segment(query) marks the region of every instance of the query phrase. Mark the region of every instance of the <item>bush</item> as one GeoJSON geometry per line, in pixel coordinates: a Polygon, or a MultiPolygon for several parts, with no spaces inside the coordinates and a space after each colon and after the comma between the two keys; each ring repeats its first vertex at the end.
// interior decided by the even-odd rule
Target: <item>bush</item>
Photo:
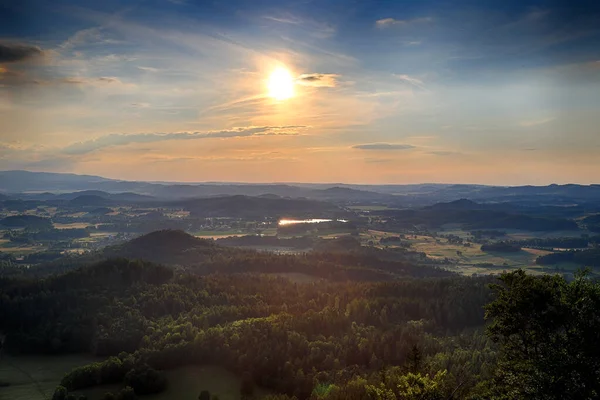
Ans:
{"type": "Polygon", "coordinates": [[[125,379],[125,383],[132,388],[137,395],[159,393],[165,390],[167,386],[167,381],[163,374],[145,364],[133,369],[126,374],[125,379]]]}
{"type": "Polygon", "coordinates": [[[55,390],[55,391],[52,397],[52,400],[65,400],[67,396],[67,390],[64,386],[60,386],[60,384],[55,390]]]}
{"type": "Polygon", "coordinates": [[[481,246],[481,250],[487,252],[517,252],[521,251],[521,247],[519,246],[504,242],[497,242],[499,243],[485,244],[481,246]]]}

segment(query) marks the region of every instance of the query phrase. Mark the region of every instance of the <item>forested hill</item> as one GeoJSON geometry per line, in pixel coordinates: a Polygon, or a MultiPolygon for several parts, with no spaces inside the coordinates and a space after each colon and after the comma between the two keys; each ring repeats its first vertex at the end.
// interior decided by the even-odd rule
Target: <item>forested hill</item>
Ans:
{"type": "Polygon", "coordinates": [[[579,228],[576,222],[569,219],[557,217],[544,217],[527,215],[524,210],[515,207],[509,204],[481,204],[465,199],[461,199],[453,202],[436,204],[418,209],[373,211],[372,214],[378,214],[390,218],[390,222],[406,226],[422,225],[432,228],[436,228],[446,224],[462,224],[464,229],[482,229],[486,228],[503,229],[515,229],[535,231],[545,231],[578,230],[579,228]]]}
{"type": "Polygon", "coordinates": [[[277,197],[254,197],[240,195],[228,196],[194,199],[174,202],[168,204],[178,206],[190,211],[194,217],[219,217],[226,216],[232,218],[237,218],[241,217],[250,218],[279,217],[293,217],[302,218],[306,217],[323,218],[335,218],[351,215],[342,209],[330,203],[320,201],[304,199],[293,199],[277,197]]]}
{"type": "Polygon", "coordinates": [[[237,250],[229,250],[215,244],[214,241],[197,238],[180,230],[160,230],[141,236],[119,245],[106,247],[102,253],[107,257],[122,257],[136,259],[142,259],[160,263],[173,264],[188,264],[199,263],[211,256],[224,251],[235,253],[237,250]]]}
{"type": "MultiPolygon", "coordinates": [[[[294,255],[281,255],[218,245],[215,241],[197,238],[182,231],[172,230],[163,230],[147,234],[122,244],[105,248],[101,255],[105,257],[119,257],[144,260],[159,263],[181,266],[197,274],[209,274],[214,272],[227,273],[246,273],[250,272],[267,273],[300,273],[316,277],[338,281],[351,280],[362,280],[385,281],[407,276],[449,276],[454,274],[432,266],[418,265],[408,262],[381,260],[377,251],[357,251],[353,247],[342,251],[331,251],[325,246],[318,252],[294,255]]],[[[332,243],[337,241],[327,240],[332,243]]]]}
{"type": "Polygon", "coordinates": [[[600,286],[579,275],[571,284],[559,276],[532,277],[520,271],[502,275],[498,281],[490,277],[404,278],[389,282],[331,282],[323,280],[301,285],[282,278],[253,274],[216,274],[204,277],[144,262],[121,259],[107,261],[41,280],[0,279],[0,331],[6,334],[5,352],[49,353],[89,352],[106,360],[77,368],[63,378],[52,399],[66,399],[103,384],[112,384],[121,399],[163,391],[167,383],[162,371],[189,365],[219,365],[243,377],[242,397],[251,398],[255,384],[274,392],[262,400],[345,400],[550,399],[597,399],[600,392],[600,349],[597,344],[599,326],[600,286]],[[484,334],[484,307],[490,326],[484,334]]]}

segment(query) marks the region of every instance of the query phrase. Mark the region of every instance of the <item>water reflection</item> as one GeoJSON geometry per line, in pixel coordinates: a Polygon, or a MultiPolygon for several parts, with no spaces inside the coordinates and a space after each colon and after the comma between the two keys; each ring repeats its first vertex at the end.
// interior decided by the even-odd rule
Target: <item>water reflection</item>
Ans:
{"type": "MultiPolygon", "coordinates": [[[[281,226],[297,224],[314,223],[331,222],[335,220],[330,219],[305,219],[301,220],[287,219],[282,219],[279,221],[279,225],[281,226]]],[[[347,222],[347,220],[339,219],[338,219],[334,221],[341,222],[347,222]]]]}

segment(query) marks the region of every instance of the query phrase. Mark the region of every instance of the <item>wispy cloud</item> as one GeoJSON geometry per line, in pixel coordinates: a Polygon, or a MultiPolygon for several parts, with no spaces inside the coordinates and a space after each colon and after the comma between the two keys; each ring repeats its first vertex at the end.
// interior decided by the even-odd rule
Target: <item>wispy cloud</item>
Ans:
{"type": "Polygon", "coordinates": [[[548,117],[550,118],[546,118],[535,120],[531,120],[521,121],[518,125],[525,127],[529,127],[546,124],[547,123],[552,121],[556,119],[555,117],[548,117]]]}
{"type": "Polygon", "coordinates": [[[111,85],[120,86],[131,87],[135,87],[135,84],[130,83],[126,83],[122,81],[116,77],[96,77],[92,78],[86,77],[65,77],[67,78],[62,78],[59,82],[67,84],[99,86],[111,85]]]}
{"type": "Polygon", "coordinates": [[[393,159],[379,158],[366,158],[363,160],[367,163],[371,164],[375,164],[388,163],[394,161],[393,159]]]}
{"type": "Polygon", "coordinates": [[[159,71],[159,69],[157,68],[145,66],[137,66],[137,68],[143,71],[149,72],[153,72],[154,73],[159,71]]]}
{"type": "Polygon", "coordinates": [[[432,22],[434,18],[428,17],[424,17],[420,18],[417,18],[405,20],[401,20],[393,18],[388,18],[380,19],[376,21],[376,27],[381,28],[388,28],[394,26],[405,26],[411,24],[425,23],[432,22]]]}
{"type": "Polygon", "coordinates": [[[379,143],[372,143],[370,144],[360,144],[352,146],[353,149],[366,150],[406,150],[413,149],[417,147],[409,144],[401,144],[379,143]]]}
{"type": "Polygon", "coordinates": [[[264,135],[297,135],[300,130],[306,128],[305,126],[261,126],[237,127],[226,130],[201,132],[150,133],[130,134],[111,134],[87,141],[74,143],[64,148],[62,152],[66,154],[83,154],[104,148],[109,147],[126,145],[134,143],[146,143],[176,140],[187,140],[217,138],[225,138],[244,137],[264,135]]]}
{"type": "Polygon", "coordinates": [[[138,103],[131,103],[130,106],[136,108],[150,108],[151,106],[151,104],[146,102],[142,102],[138,103]]]}
{"type": "Polygon", "coordinates": [[[317,21],[313,19],[306,18],[302,18],[296,15],[288,14],[284,14],[282,15],[267,15],[262,18],[278,23],[292,25],[303,28],[312,36],[322,38],[328,38],[332,36],[337,32],[334,26],[330,24],[317,21]]]}
{"type": "Polygon", "coordinates": [[[424,90],[428,90],[427,89],[424,85],[423,81],[417,78],[404,74],[395,74],[394,76],[399,79],[410,84],[411,85],[419,88],[424,90]]]}
{"type": "Polygon", "coordinates": [[[452,151],[440,150],[436,150],[438,151],[430,151],[426,153],[428,154],[440,156],[447,156],[456,155],[460,154],[460,153],[452,151]]]}
{"type": "Polygon", "coordinates": [[[306,86],[319,87],[334,87],[336,86],[339,75],[335,74],[328,74],[312,73],[307,74],[303,74],[296,78],[296,83],[302,85],[306,86]]]}

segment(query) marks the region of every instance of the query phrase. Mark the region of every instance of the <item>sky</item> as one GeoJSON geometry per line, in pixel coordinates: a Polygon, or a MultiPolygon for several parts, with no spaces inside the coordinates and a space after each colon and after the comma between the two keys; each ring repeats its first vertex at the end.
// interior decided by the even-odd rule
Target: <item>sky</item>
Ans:
{"type": "Polygon", "coordinates": [[[600,183],[600,2],[596,1],[350,0],[78,0],[0,0],[0,169],[82,173],[129,180],[180,181],[400,183],[471,183],[509,185],[564,183],[600,183]],[[294,95],[284,99],[275,97],[269,85],[272,72],[284,70],[294,95]]]}

